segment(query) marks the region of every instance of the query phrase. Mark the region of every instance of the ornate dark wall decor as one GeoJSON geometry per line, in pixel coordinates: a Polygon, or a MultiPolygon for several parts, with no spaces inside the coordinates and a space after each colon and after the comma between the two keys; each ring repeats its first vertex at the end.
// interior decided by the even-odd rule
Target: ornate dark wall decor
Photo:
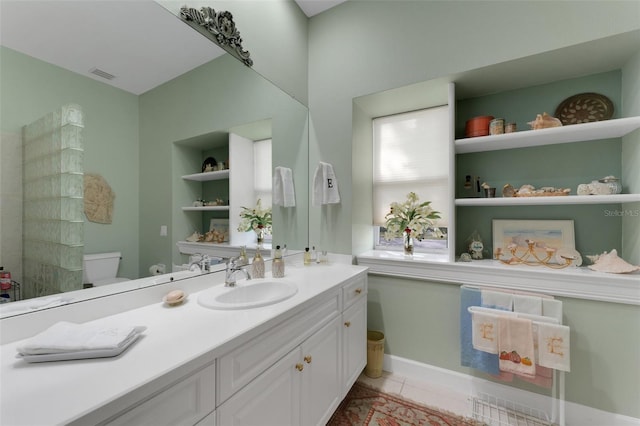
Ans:
{"type": "Polygon", "coordinates": [[[243,49],[240,34],[235,25],[232,14],[226,10],[218,13],[211,7],[203,7],[199,10],[183,6],[180,10],[180,16],[183,21],[197,30],[206,36],[235,57],[239,59],[246,65],[250,67],[253,65],[253,60],[249,57],[250,53],[243,49]]]}

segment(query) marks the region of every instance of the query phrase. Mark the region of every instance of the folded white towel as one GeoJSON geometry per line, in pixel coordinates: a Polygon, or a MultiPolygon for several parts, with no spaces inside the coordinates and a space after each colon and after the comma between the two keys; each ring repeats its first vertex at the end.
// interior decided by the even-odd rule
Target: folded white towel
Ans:
{"type": "Polygon", "coordinates": [[[57,323],[40,333],[25,341],[17,347],[18,352],[23,355],[60,354],[91,350],[110,350],[122,347],[134,336],[142,332],[146,328],[133,326],[121,327],[113,327],[103,324],[77,324],[63,321],[57,323]]]}
{"type": "Polygon", "coordinates": [[[272,203],[275,205],[279,205],[285,207],[295,207],[295,194],[292,170],[289,168],[277,166],[273,175],[272,196],[272,203]]]}
{"type": "Polygon", "coordinates": [[[314,174],[312,201],[313,206],[319,206],[329,204],[335,204],[340,203],[340,198],[337,179],[332,165],[328,163],[320,162],[314,174]]]}
{"type": "Polygon", "coordinates": [[[567,326],[543,323],[538,323],[538,363],[542,366],[568,372],[570,371],[570,328],[567,326]]]}
{"type": "Polygon", "coordinates": [[[513,311],[518,312],[525,313],[535,315],[542,315],[542,298],[536,296],[513,294],[513,311]]]}

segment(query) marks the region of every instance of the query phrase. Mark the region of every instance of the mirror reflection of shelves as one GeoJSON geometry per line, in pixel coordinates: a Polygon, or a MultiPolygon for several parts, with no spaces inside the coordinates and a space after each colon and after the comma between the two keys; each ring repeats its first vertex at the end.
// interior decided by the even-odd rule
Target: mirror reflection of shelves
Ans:
{"type": "MultiPolygon", "coordinates": [[[[201,182],[205,182],[218,180],[229,179],[229,168],[224,170],[183,175],[181,179],[185,180],[201,182]]],[[[220,206],[216,205],[217,206],[203,206],[199,207],[189,206],[182,207],[182,211],[229,211],[229,205],[224,205],[220,206]]]]}
{"type": "Polygon", "coordinates": [[[202,182],[207,181],[212,181],[216,180],[229,179],[229,168],[224,170],[199,173],[187,175],[183,175],[181,179],[202,182]]]}

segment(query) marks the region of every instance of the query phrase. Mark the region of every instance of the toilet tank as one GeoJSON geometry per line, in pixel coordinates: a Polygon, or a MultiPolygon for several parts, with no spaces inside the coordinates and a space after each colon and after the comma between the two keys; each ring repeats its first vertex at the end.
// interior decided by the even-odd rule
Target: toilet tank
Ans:
{"type": "Polygon", "coordinates": [[[117,275],[121,254],[120,252],[111,252],[107,253],[87,254],[83,255],[83,283],[95,283],[111,279],[115,279],[117,275]]]}

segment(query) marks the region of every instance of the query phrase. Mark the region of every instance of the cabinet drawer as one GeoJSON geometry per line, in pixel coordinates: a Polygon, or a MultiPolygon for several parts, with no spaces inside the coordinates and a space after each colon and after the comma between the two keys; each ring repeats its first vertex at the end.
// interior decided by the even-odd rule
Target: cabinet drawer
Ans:
{"type": "Polygon", "coordinates": [[[215,367],[212,365],[184,379],[107,423],[108,426],[131,425],[147,425],[160,426],[193,425],[215,410],[215,367]]]}
{"type": "Polygon", "coordinates": [[[363,275],[355,278],[352,282],[348,283],[343,286],[343,309],[346,309],[358,300],[366,297],[367,291],[367,275],[363,275]]]}
{"type": "Polygon", "coordinates": [[[339,314],[339,294],[337,293],[330,298],[286,320],[218,359],[218,368],[219,386],[217,394],[217,402],[218,406],[299,344],[305,339],[330,321],[339,314]]]}

